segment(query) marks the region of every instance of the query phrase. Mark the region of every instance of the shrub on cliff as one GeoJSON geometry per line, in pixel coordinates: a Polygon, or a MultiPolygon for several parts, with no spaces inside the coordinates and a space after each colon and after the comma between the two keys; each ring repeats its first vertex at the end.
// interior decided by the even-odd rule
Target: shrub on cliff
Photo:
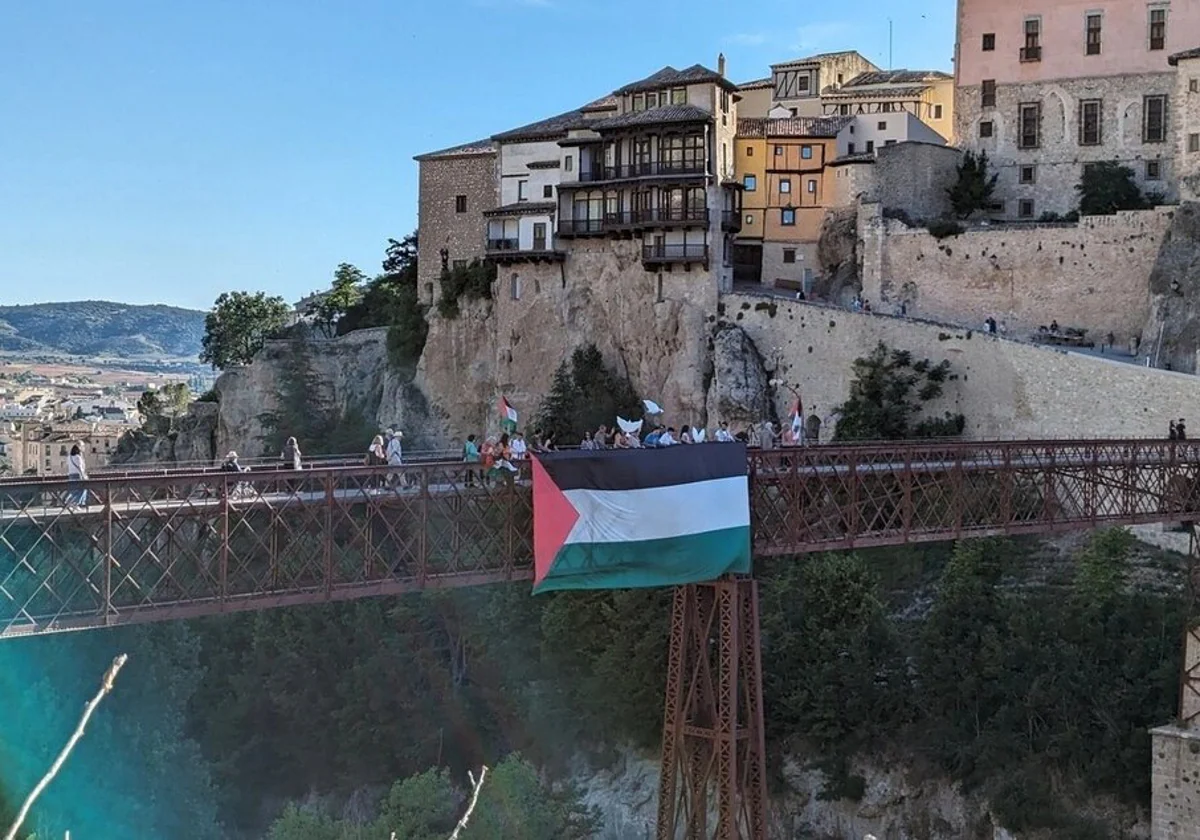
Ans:
{"type": "Polygon", "coordinates": [[[1114,161],[1105,161],[1085,165],[1080,183],[1075,187],[1080,195],[1079,212],[1083,215],[1110,215],[1119,211],[1146,209],[1149,205],[1135,181],[1133,170],[1114,161]]]}
{"type": "Polygon", "coordinates": [[[496,266],[476,259],[467,265],[454,268],[443,272],[441,279],[441,295],[437,304],[439,313],[443,318],[452,319],[457,318],[460,313],[460,300],[492,300],[492,288],[497,276],[496,266]]]}
{"type": "Polygon", "coordinates": [[[946,360],[935,366],[928,359],[915,361],[909,352],[890,349],[881,341],[869,356],[856,359],[853,365],[854,379],[851,386],[849,399],[837,409],[840,414],[835,435],[836,440],[884,440],[951,436],[961,434],[965,424],[964,416],[947,414],[940,418],[922,417],[925,405],[941,396],[950,368],[946,360]]]}
{"type": "Polygon", "coordinates": [[[595,344],[588,344],[575,350],[557,369],[550,389],[540,406],[536,422],[537,430],[543,434],[553,434],[559,445],[577,445],[585,431],[595,431],[601,425],[614,427],[618,416],[635,421],[643,416],[642,406],[628,380],[608,368],[595,344]]]}
{"type": "Polygon", "coordinates": [[[358,302],[348,308],[345,313],[337,322],[337,334],[342,335],[355,330],[376,327],[388,327],[387,343],[389,360],[395,367],[403,371],[414,371],[426,342],[428,327],[425,317],[426,307],[421,304],[418,289],[418,237],[414,232],[400,241],[390,239],[382,265],[383,273],[367,284],[358,302]]]}
{"type": "Polygon", "coordinates": [[[958,177],[955,184],[946,190],[952,207],[959,218],[966,219],[974,213],[987,207],[994,191],[999,173],[988,174],[988,158],[986,152],[982,152],[977,156],[968,150],[957,168],[958,177]]]}

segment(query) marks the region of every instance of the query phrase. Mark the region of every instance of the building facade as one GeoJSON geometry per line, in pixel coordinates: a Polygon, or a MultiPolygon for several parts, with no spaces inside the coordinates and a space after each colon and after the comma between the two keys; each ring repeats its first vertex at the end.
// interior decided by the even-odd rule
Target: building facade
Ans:
{"type": "Polygon", "coordinates": [[[1114,160],[1132,169],[1142,191],[1177,198],[1176,72],[1167,57],[1193,46],[1200,33],[1200,0],[1153,1],[1137,0],[1020,0],[1002,4],[981,0],[959,0],[955,68],[957,137],[964,148],[987,153],[998,175],[997,211],[1007,217],[1035,219],[1044,213],[1065,213],[1077,207],[1077,187],[1085,165],[1114,160]]]}
{"type": "Polygon", "coordinates": [[[62,476],[67,474],[67,463],[72,446],[79,445],[89,472],[108,466],[117,448],[118,442],[126,430],[120,427],[75,422],[46,425],[31,423],[17,424],[12,433],[9,446],[9,463],[14,474],[45,476],[62,476]]]}
{"type": "MultiPolygon", "coordinates": [[[[1169,63],[1176,69],[1174,98],[1175,106],[1175,121],[1176,172],[1180,199],[1200,202],[1200,46],[1171,56],[1169,63]]],[[[1195,35],[1200,41],[1200,32],[1195,35]]]]}
{"type": "Polygon", "coordinates": [[[499,205],[498,152],[492,140],[484,140],[418,156],[419,169],[418,248],[418,292],[423,303],[430,306],[440,293],[439,280],[443,271],[485,257],[485,227],[483,213],[499,205]]]}
{"type": "Polygon", "coordinates": [[[858,74],[843,85],[823,93],[821,99],[824,116],[877,116],[885,119],[893,114],[910,114],[941,137],[944,142],[954,143],[954,80],[952,75],[939,71],[894,70],[890,71],[869,71],[858,74]]]}
{"type": "Polygon", "coordinates": [[[820,54],[772,65],[770,77],[740,85],[739,92],[742,96],[740,115],[745,118],[757,118],[818,117],[824,114],[823,96],[837,90],[860,74],[878,71],[880,69],[854,50],[820,54]]]}
{"type": "Polygon", "coordinates": [[[616,91],[613,113],[572,127],[560,144],[564,150],[562,178],[558,186],[559,194],[557,234],[560,246],[569,249],[569,241],[604,236],[640,240],[643,269],[649,272],[696,269],[714,274],[721,289],[732,288],[731,234],[741,225],[741,189],[735,177],[734,147],[737,119],[736,88],[721,73],[696,65],[681,71],[670,67],[616,91]]]}

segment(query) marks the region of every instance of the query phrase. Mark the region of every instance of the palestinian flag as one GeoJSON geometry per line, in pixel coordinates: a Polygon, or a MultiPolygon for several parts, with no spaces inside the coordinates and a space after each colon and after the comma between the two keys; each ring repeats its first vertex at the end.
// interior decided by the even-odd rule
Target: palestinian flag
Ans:
{"type": "Polygon", "coordinates": [[[506,399],[502,396],[499,401],[498,407],[501,420],[501,425],[504,430],[511,434],[517,429],[518,415],[515,409],[509,405],[506,399]]]}
{"type": "Polygon", "coordinates": [[[744,443],[714,447],[681,446],[646,450],[568,451],[538,454],[533,461],[535,593],[559,590],[649,588],[710,581],[728,573],[749,574],[751,567],[747,455],[744,443]]]}

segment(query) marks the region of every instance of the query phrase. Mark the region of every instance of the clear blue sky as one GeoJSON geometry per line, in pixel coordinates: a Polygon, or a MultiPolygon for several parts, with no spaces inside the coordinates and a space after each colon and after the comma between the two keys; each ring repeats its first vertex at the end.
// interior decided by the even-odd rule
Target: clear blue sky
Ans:
{"type": "Polygon", "coordinates": [[[886,67],[889,15],[894,21],[894,66],[951,69],[955,7],[952,0],[863,0],[854,4],[761,0],[104,0],[0,0],[0,304],[95,298],[207,308],[222,290],[264,290],[293,300],[327,283],[337,262],[352,262],[374,275],[388,236],[400,238],[416,227],[416,154],[483,137],[584,103],[665,65],[715,64],[718,51],[727,53],[729,76],[739,82],[766,75],[769,63],[819,51],[853,48],[886,67]]]}

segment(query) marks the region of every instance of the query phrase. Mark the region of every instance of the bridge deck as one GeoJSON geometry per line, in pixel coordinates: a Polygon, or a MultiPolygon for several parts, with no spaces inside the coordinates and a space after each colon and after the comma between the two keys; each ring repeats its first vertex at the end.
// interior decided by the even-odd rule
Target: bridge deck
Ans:
{"type": "MultiPolygon", "coordinates": [[[[239,475],[199,472],[97,478],[84,484],[90,500],[78,508],[64,504],[72,487],[63,479],[0,484],[0,637],[399,593],[414,590],[530,579],[532,572],[532,501],[527,472],[514,482],[481,482],[459,463],[441,462],[390,469],[334,466],[296,472],[265,471],[239,475]]],[[[1019,533],[1045,533],[1106,525],[1180,521],[1200,509],[1200,444],[1151,441],[1049,441],[826,446],[750,453],[753,548],[759,556],[1019,533]]]]}

